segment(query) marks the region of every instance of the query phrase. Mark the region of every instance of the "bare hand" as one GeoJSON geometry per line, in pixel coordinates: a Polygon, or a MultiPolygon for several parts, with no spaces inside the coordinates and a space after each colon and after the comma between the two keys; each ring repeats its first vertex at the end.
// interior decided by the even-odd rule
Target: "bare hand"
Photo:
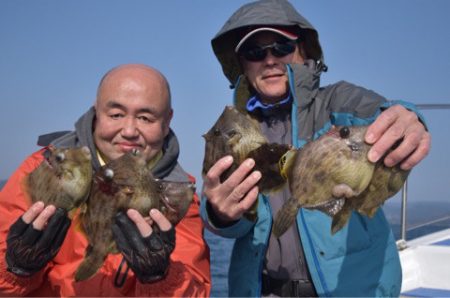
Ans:
{"type": "Polygon", "coordinates": [[[22,216],[22,220],[27,224],[32,223],[33,228],[40,231],[44,229],[52,215],[56,212],[56,207],[52,205],[45,206],[42,201],[38,201],[31,206],[22,216]]]}
{"type": "Polygon", "coordinates": [[[210,169],[204,178],[204,183],[203,194],[211,205],[216,216],[221,222],[226,223],[240,219],[245,212],[252,207],[253,203],[256,201],[259,190],[257,184],[261,177],[260,171],[255,171],[249,175],[255,164],[254,159],[246,159],[222,184],[220,181],[221,174],[227,170],[232,165],[233,159],[231,156],[226,156],[216,162],[210,169]]]}
{"type": "Polygon", "coordinates": [[[138,229],[142,237],[147,237],[152,234],[153,230],[151,226],[154,221],[157,224],[161,231],[168,231],[173,226],[169,221],[159,210],[155,209],[151,209],[149,213],[150,218],[144,218],[137,210],[131,209],[127,209],[127,216],[134,222],[138,229]]]}
{"type": "Polygon", "coordinates": [[[383,111],[375,121],[368,129],[365,137],[366,142],[373,145],[368,154],[369,161],[375,162],[379,160],[386,152],[390,150],[395,143],[402,138],[400,145],[384,157],[384,163],[388,168],[400,163],[403,170],[409,170],[419,163],[429,152],[431,144],[431,135],[426,131],[424,126],[419,120],[416,114],[399,105],[395,105],[383,111]]]}

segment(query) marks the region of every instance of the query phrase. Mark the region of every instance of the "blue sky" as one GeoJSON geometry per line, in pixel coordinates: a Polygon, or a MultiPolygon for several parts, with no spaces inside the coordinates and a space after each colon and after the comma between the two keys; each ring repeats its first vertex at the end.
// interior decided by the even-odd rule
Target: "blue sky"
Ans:
{"type": "MultiPolygon", "coordinates": [[[[0,5],[0,97],[2,108],[0,120],[1,144],[0,179],[6,179],[28,154],[38,149],[36,142],[38,135],[59,130],[71,130],[75,121],[94,103],[98,81],[107,70],[119,64],[135,62],[151,65],[163,72],[170,81],[175,112],[172,127],[178,136],[182,149],[180,160],[183,166],[201,182],[201,167],[204,149],[204,141],[201,136],[211,127],[225,106],[231,103],[232,92],[210,47],[210,41],[230,15],[246,1],[177,0],[151,1],[86,0],[74,1],[40,0],[1,0],[0,5]]],[[[450,35],[449,0],[392,0],[371,1],[347,0],[333,1],[316,0],[291,2],[318,30],[329,71],[322,76],[322,85],[344,80],[372,89],[390,99],[401,99],[417,103],[450,103],[450,35]]],[[[413,170],[410,176],[409,196],[411,200],[441,200],[450,198],[449,153],[450,110],[442,111],[423,111],[433,136],[432,151],[425,161],[413,170]]]]}

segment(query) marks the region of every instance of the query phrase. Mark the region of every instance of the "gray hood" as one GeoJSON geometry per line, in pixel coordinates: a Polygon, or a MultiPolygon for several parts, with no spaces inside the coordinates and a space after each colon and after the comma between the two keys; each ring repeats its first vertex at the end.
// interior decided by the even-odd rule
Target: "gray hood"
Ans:
{"type": "Polygon", "coordinates": [[[233,14],[227,21],[211,42],[215,54],[222,66],[223,72],[233,86],[237,81],[242,72],[236,55],[234,49],[245,31],[253,27],[257,27],[269,25],[274,26],[291,26],[298,27],[298,32],[301,39],[304,43],[305,51],[308,59],[323,62],[323,54],[318,37],[318,33],[315,29],[304,17],[297,13],[296,9],[287,1],[283,0],[263,0],[244,5],[233,14]]]}

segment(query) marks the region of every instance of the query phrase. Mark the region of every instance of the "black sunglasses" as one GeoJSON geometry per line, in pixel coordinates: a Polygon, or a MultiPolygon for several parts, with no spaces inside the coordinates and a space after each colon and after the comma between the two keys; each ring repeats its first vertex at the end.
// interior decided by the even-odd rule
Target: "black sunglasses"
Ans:
{"type": "Polygon", "coordinates": [[[296,44],[296,40],[289,40],[281,42],[274,42],[273,44],[262,46],[254,45],[250,45],[246,47],[239,51],[240,55],[244,57],[246,60],[255,62],[264,60],[267,55],[267,50],[271,49],[270,50],[272,55],[279,58],[290,54],[295,51],[296,44]]]}

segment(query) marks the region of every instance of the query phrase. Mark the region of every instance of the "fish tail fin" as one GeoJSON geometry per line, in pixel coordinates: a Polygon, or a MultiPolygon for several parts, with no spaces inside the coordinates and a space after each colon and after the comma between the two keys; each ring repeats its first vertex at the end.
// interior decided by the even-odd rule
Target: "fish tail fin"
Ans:
{"type": "Polygon", "coordinates": [[[351,209],[349,208],[343,208],[342,210],[338,212],[335,216],[333,216],[331,228],[331,234],[333,235],[344,227],[348,222],[351,215],[351,209]]]}
{"type": "Polygon", "coordinates": [[[106,256],[99,251],[92,250],[92,246],[89,246],[86,250],[86,254],[84,259],[82,263],[78,267],[74,278],[76,282],[82,281],[90,278],[97,273],[98,269],[102,266],[106,256]]]}
{"type": "Polygon", "coordinates": [[[297,200],[290,198],[277,213],[272,227],[272,232],[274,236],[278,238],[286,232],[287,230],[294,222],[300,206],[297,205],[297,200]]]}

